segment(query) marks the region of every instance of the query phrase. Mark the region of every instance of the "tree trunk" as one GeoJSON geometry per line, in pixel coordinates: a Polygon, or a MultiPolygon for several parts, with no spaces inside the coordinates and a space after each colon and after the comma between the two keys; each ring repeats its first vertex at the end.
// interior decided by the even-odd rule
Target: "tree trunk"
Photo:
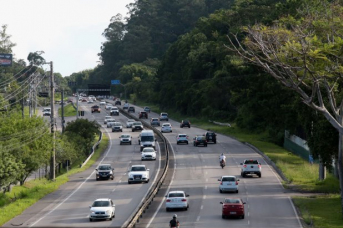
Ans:
{"type": "Polygon", "coordinates": [[[326,167],[322,161],[321,157],[319,155],[319,180],[321,181],[325,180],[326,176],[326,167]]]}
{"type": "Polygon", "coordinates": [[[343,216],[343,165],[342,161],[343,157],[343,149],[342,145],[343,141],[343,133],[341,132],[339,132],[339,146],[338,159],[337,164],[338,162],[338,167],[339,181],[340,185],[341,203],[341,207],[342,211],[341,212],[343,216]]]}

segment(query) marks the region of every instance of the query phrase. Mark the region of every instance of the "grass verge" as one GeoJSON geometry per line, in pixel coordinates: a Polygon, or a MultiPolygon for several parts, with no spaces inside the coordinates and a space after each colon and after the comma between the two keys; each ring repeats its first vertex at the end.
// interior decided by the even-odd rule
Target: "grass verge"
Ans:
{"type": "MultiPolygon", "coordinates": [[[[68,105],[64,106],[64,117],[76,116],[76,110],[73,106],[72,104],[66,104],[68,105]]],[[[62,109],[60,108],[59,107],[58,112],[59,116],[62,116],[62,109]]]]}
{"type": "Polygon", "coordinates": [[[104,151],[107,149],[108,145],[109,139],[106,134],[103,134],[103,138],[98,148],[94,153],[94,154],[87,164],[81,168],[76,168],[72,169],[68,172],[61,175],[57,177],[55,181],[51,181],[46,179],[40,179],[32,180],[27,182],[22,186],[14,186],[11,192],[4,194],[0,195],[0,205],[5,205],[0,207],[0,226],[1,226],[13,218],[19,215],[26,209],[48,194],[58,189],[58,188],[69,180],[69,176],[76,173],[81,172],[87,169],[94,164],[104,151]],[[5,202],[12,202],[8,204],[5,202]]]}

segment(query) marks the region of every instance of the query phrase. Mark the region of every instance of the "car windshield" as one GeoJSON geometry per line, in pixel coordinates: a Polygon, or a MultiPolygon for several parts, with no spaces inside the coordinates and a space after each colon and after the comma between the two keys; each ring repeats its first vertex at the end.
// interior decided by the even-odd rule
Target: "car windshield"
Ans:
{"type": "Polygon", "coordinates": [[[145,167],[132,167],[131,171],[146,171],[145,167]]]}
{"type": "Polygon", "coordinates": [[[106,122],[115,122],[115,120],[111,119],[110,119],[106,122]]]}
{"type": "Polygon", "coordinates": [[[152,136],[141,136],[141,140],[142,142],[147,141],[152,142],[150,141],[154,141],[154,137],[152,136]]]}
{"type": "Polygon", "coordinates": [[[170,193],[169,196],[169,198],[174,197],[184,197],[184,194],[182,193],[170,193]]]}
{"type": "Polygon", "coordinates": [[[153,119],[150,121],[154,122],[159,120],[158,119],[153,119]]]}
{"type": "Polygon", "coordinates": [[[187,137],[187,135],[181,134],[180,133],[179,137],[187,137]]]}
{"type": "Polygon", "coordinates": [[[130,138],[130,135],[122,135],[121,138],[130,138]]]}
{"type": "Polygon", "coordinates": [[[138,122],[134,122],[133,125],[142,125],[142,123],[138,122]]]}
{"type": "Polygon", "coordinates": [[[128,122],[134,122],[136,120],[130,119],[128,120],[126,121],[128,122]]]}
{"type": "Polygon", "coordinates": [[[51,109],[50,108],[46,108],[42,111],[49,111],[50,113],[51,109]]]}
{"type": "Polygon", "coordinates": [[[116,123],[115,121],[114,126],[122,126],[122,124],[117,122],[116,123]]]}
{"type": "Polygon", "coordinates": [[[161,114],[161,116],[167,116],[167,114],[161,114]]]}
{"type": "Polygon", "coordinates": [[[106,207],[110,206],[110,205],[109,201],[95,201],[92,206],[93,207],[106,207]]]}
{"type": "Polygon", "coordinates": [[[111,170],[111,166],[106,166],[102,165],[104,166],[99,166],[99,170],[111,170]]]}
{"type": "Polygon", "coordinates": [[[238,199],[225,199],[225,203],[240,203],[240,200],[238,199]]]}
{"type": "Polygon", "coordinates": [[[223,176],[222,181],[235,181],[235,178],[233,177],[224,177],[223,176]]]}
{"type": "Polygon", "coordinates": [[[163,124],[163,127],[170,127],[172,125],[168,124],[163,124]]]}
{"type": "Polygon", "coordinates": [[[152,148],[147,148],[143,149],[143,152],[154,152],[154,149],[152,148]]]}
{"type": "Polygon", "coordinates": [[[109,116],[106,116],[105,119],[111,119],[113,117],[109,116]]]}
{"type": "Polygon", "coordinates": [[[204,140],[204,137],[200,137],[202,136],[195,138],[198,140],[204,140]]]}

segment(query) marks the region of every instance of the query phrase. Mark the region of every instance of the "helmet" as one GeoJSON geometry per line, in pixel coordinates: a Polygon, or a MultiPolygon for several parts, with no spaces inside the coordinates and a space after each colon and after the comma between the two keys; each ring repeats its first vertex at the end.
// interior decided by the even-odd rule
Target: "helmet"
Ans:
{"type": "Polygon", "coordinates": [[[174,213],[173,218],[177,218],[177,214],[175,214],[174,213]]]}
{"type": "Polygon", "coordinates": [[[221,156],[225,155],[223,154],[222,152],[221,156]]]}

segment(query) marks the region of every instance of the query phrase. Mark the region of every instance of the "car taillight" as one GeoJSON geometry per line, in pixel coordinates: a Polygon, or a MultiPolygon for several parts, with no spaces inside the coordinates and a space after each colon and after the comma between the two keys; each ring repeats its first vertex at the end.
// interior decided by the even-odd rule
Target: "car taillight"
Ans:
{"type": "Polygon", "coordinates": [[[259,163],[258,168],[261,168],[261,165],[259,163]]]}
{"type": "Polygon", "coordinates": [[[243,165],[244,168],[248,167],[246,166],[248,165],[243,165]]]}
{"type": "Polygon", "coordinates": [[[166,202],[171,202],[171,200],[169,199],[167,199],[166,202]]]}
{"type": "Polygon", "coordinates": [[[185,202],[187,201],[187,199],[183,199],[180,201],[185,202]]]}
{"type": "Polygon", "coordinates": [[[223,185],[223,182],[220,182],[220,185],[223,185]]]}
{"type": "Polygon", "coordinates": [[[238,181],[236,181],[236,185],[238,185],[238,181]]]}

